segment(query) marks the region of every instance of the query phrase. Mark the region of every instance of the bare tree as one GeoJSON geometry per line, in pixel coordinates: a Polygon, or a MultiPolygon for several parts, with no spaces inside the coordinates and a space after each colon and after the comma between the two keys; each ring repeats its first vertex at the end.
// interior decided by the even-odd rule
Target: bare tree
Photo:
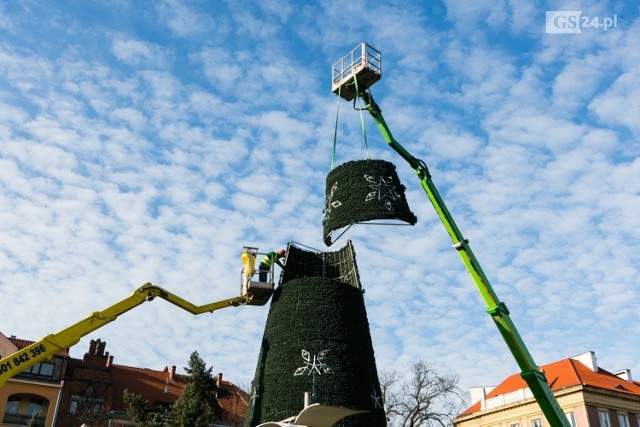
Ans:
{"type": "Polygon", "coordinates": [[[408,373],[401,375],[394,371],[383,372],[380,379],[381,388],[389,427],[445,427],[451,425],[451,421],[463,408],[467,402],[467,395],[459,388],[459,377],[456,375],[442,376],[425,362],[421,360],[412,364],[408,373]]]}

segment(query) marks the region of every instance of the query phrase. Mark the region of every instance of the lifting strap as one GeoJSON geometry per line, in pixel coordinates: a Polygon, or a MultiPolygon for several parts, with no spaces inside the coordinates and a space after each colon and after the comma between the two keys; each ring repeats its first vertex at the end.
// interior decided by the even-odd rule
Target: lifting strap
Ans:
{"type": "Polygon", "coordinates": [[[338,101],[336,115],[333,144],[333,148],[331,160],[331,171],[334,167],[335,156],[336,150],[336,143],[337,139],[338,123],[339,112],[340,102],[340,97],[341,85],[338,89],[338,101]]]}
{"type": "MultiPolygon", "coordinates": [[[[371,159],[370,158],[368,148],[366,132],[364,121],[364,119],[362,111],[364,108],[358,108],[358,109],[360,113],[361,125],[364,143],[367,156],[367,160],[371,159]]],[[[356,98],[357,100],[360,96],[357,79],[356,75],[354,73],[354,81],[356,93],[356,98]]],[[[355,104],[355,100],[354,101],[354,106],[355,104]]]]}
{"type": "MultiPolygon", "coordinates": [[[[338,89],[338,100],[334,130],[333,147],[331,161],[331,170],[334,168],[335,160],[338,126],[339,118],[339,110],[341,98],[340,96],[341,86],[338,89]]],[[[369,160],[370,158],[368,147],[367,138],[363,114],[362,111],[365,108],[357,108],[360,113],[360,117],[362,133],[365,147],[366,155],[366,159],[369,160]]],[[[357,79],[354,73],[354,82],[356,94],[356,98],[354,100],[354,108],[356,101],[360,96],[357,79]]]]}

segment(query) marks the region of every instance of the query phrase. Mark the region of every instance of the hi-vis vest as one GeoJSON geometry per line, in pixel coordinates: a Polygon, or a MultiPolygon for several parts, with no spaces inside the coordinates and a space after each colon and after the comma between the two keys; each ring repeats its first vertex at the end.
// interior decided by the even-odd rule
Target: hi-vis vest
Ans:
{"type": "Polygon", "coordinates": [[[267,254],[261,261],[261,264],[265,266],[270,268],[273,260],[279,259],[280,255],[273,251],[268,253],[267,254]]]}

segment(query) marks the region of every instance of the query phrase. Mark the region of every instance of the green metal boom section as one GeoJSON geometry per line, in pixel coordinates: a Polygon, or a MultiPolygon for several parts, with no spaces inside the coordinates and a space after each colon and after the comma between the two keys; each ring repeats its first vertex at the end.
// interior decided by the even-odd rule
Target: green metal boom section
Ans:
{"type": "Polygon", "coordinates": [[[423,188],[434,207],[453,243],[453,247],[457,250],[487,306],[487,310],[498,328],[521,370],[521,376],[527,383],[549,423],[553,427],[570,427],[567,418],[552,392],[545,376],[538,368],[509,316],[509,312],[505,304],[499,300],[472,251],[468,241],[462,235],[431,179],[427,166],[423,161],[416,158],[400,145],[393,137],[382,115],[381,110],[374,100],[370,92],[358,93],[363,100],[367,109],[377,124],[385,140],[415,171],[423,188]]]}

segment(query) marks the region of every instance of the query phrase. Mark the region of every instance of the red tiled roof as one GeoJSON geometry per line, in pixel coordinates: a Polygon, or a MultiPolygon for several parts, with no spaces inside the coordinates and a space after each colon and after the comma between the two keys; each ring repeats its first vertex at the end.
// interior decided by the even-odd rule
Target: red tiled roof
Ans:
{"type": "MultiPolygon", "coordinates": [[[[19,349],[22,349],[29,346],[30,345],[35,343],[35,341],[24,340],[22,339],[18,339],[12,336],[13,337],[7,337],[7,339],[19,349]]],[[[55,356],[66,357],[70,357],[68,350],[67,348],[56,353],[55,356]]]]}
{"type": "MultiPolygon", "coordinates": [[[[125,410],[123,395],[125,388],[130,393],[141,395],[152,407],[160,403],[166,403],[173,404],[178,398],[188,383],[188,376],[174,373],[172,381],[170,377],[170,370],[166,367],[162,372],[144,368],[138,368],[113,364],[111,368],[111,382],[114,384],[112,410],[125,410]]],[[[221,385],[229,394],[217,400],[227,416],[237,416],[244,417],[248,406],[248,394],[232,383],[223,380],[221,385]]]]}
{"type": "Polygon", "coordinates": [[[173,379],[170,379],[170,373],[168,369],[161,371],[118,365],[113,364],[111,368],[111,380],[114,386],[112,409],[124,410],[125,406],[123,399],[123,393],[126,388],[129,393],[142,395],[144,400],[148,400],[150,405],[154,406],[158,403],[171,403],[175,402],[188,382],[187,377],[178,374],[174,374],[173,379]]]}
{"type": "MultiPolygon", "coordinates": [[[[565,388],[578,385],[584,385],[618,392],[634,394],[640,396],[640,382],[633,382],[625,380],[599,367],[597,373],[580,362],[576,360],[568,358],[541,367],[553,392],[565,388]]],[[[489,399],[516,391],[528,387],[525,381],[521,378],[520,374],[513,374],[506,379],[485,397],[489,399]]],[[[481,402],[477,401],[460,415],[467,415],[481,410],[481,402]]]]}
{"type": "Polygon", "coordinates": [[[223,420],[234,421],[232,424],[236,425],[235,421],[240,421],[244,420],[248,407],[249,395],[233,383],[223,380],[221,386],[223,388],[229,392],[229,395],[223,397],[219,397],[218,400],[223,409],[223,420]]]}

